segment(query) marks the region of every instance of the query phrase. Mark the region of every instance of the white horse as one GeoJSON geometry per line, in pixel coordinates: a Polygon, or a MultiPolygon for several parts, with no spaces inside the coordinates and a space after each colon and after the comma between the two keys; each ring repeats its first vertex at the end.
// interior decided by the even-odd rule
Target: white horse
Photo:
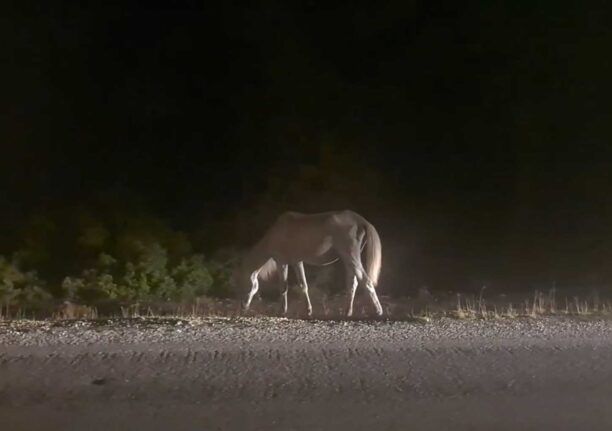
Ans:
{"type": "Polygon", "coordinates": [[[240,288],[250,287],[244,309],[248,310],[252,300],[259,287],[258,278],[268,281],[274,274],[280,277],[284,313],[287,313],[288,269],[289,265],[294,269],[300,286],[306,298],[308,316],[313,315],[304,268],[304,263],[321,266],[330,264],[340,260],[344,263],[347,277],[346,281],[349,298],[347,316],[352,316],[355,292],[359,283],[364,284],[378,315],[382,315],[383,311],[375,290],[381,267],[381,241],[376,229],[364,218],[355,212],[346,210],[312,214],[305,214],[290,212],[283,213],[269,229],[260,241],[246,253],[233,274],[233,282],[240,288]],[[361,253],[366,245],[367,271],[362,264],[361,253]]]}

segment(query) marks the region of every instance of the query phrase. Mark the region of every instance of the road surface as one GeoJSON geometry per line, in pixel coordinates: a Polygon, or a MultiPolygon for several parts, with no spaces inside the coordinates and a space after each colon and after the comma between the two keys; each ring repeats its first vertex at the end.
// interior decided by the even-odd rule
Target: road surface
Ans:
{"type": "Polygon", "coordinates": [[[612,321],[601,319],[550,318],[480,321],[439,319],[429,322],[342,322],[252,318],[248,319],[154,320],[139,319],[92,323],[0,322],[0,422],[6,430],[295,430],[608,430],[612,429],[612,321]]]}

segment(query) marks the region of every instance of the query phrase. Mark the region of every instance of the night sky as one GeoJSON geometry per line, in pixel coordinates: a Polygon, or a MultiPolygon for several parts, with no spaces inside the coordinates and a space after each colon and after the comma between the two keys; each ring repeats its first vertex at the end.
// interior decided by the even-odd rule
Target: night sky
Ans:
{"type": "MultiPolygon", "coordinates": [[[[96,193],[121,190],[143,201],[151,211],[180,228],[197,229],[202,221],[250,212],[259,195],[265,193],[271,178],[289,178],[304,165],[318,166],[324,149],[356,159],[384,192],[354,174],[356,187],[346,193],[374,195],[365,205],[354,207],[380,228],[389,284],[398,282],[405,274],[393,276],[394,268],[408,268],[412,288],[423,283],[447,287],[453,284],[493,280],[500,285],[539,283],[612,284],[612,236],[612,147],[612,17],[605,1],[575,2],[380,2],[274,1],[244,6],[237,2],[100,2],[95,5],[56,1],[34,6],[18,2],[0,21],[4,31],[2,65],[2,156],[0,160],[0,201],[5,232],[28,213],[84,201],[96,193]]],[[[303,208],[336,209],[333,201],[324,206],[303,208]]]]}

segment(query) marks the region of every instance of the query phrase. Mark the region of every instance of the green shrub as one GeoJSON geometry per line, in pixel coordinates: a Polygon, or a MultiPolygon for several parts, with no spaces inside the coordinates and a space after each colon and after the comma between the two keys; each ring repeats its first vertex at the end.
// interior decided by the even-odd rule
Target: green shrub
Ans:
{"type": "Polygon", "coordinates": [[[193,255],[182,260],[172,271],[172,276],[176,284],[176,291],[173,295],[175,299],[190,299],[210,293],[211,288],[213,284],[213,277],[210,270],[213,270],[214,264],[206,262],[203,255],[193,255]]]}
{"type": "MultiPolygon", "coordinates": [[[[158,218],[151,216],[148,212],[125,203],[98,202],[88,206],[63,207],[26,218],[19,234],[21,239],[11,261],[0,257],[0,302],[7,307],[32,302],[68,300],[72,302],[97,306],[103,303],[112,306],[151,302],[187,302],[201,296],[225,297],[230,295],[229,283],[233,254],[213,259],[194,253],[188,234],[173,229],[158,218]]],[[[205,233],[199,247],[211,250],[205,233]]],[[[215,228],[209,226],[207,232],[215,228]]]]}
{"type": "Polygon", "coordinates": [[[51,299],[51,295],[46,291],[44,281],[40,279],[35,271],[23,271],[20,267],[19,262],[15,260],[10,261],[0,255],[0,300],[3,306],[7,308],[15,306],[21,307],[27,305],[32,307],[39,306],[47,302],[51,299]]]}
{"type": "Polygon", "coordinates": [[[211,271],[223,278],[226,274],[220,270],[214,271],[220,265],[207,262],[203,255],[196,254],[184,257],[175,266],[169,263],[166,250],[159,243],[153,243],[147,246],[141,243],[133,261],[121,263],[108,254],[100,254],[96,267],[83,270],[80,277],[66,277],[61,284],[66,299],[92,304],[98,301],[113,300],[124,302],[188,301],[210,293],[214,280],[211,271]]]}

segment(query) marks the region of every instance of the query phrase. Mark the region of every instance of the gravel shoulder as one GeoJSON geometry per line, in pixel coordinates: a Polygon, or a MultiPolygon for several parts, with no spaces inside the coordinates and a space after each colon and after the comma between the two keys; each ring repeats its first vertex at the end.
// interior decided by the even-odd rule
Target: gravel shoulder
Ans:
{"type": "Polygon", "coordinates": [[[10,426],[5,429],[260,429],[306,430],[329,429],[452,429],[457,430],[502,429],[612,430],[612,321],[605,319],[548,318],[477,321],[439,319],[429,322],[373,321],[312,321],[266,318],[211,318],[195,320],[165,319],[137,319],[90,322],[0,322],[0,420],[10,426]]]}

